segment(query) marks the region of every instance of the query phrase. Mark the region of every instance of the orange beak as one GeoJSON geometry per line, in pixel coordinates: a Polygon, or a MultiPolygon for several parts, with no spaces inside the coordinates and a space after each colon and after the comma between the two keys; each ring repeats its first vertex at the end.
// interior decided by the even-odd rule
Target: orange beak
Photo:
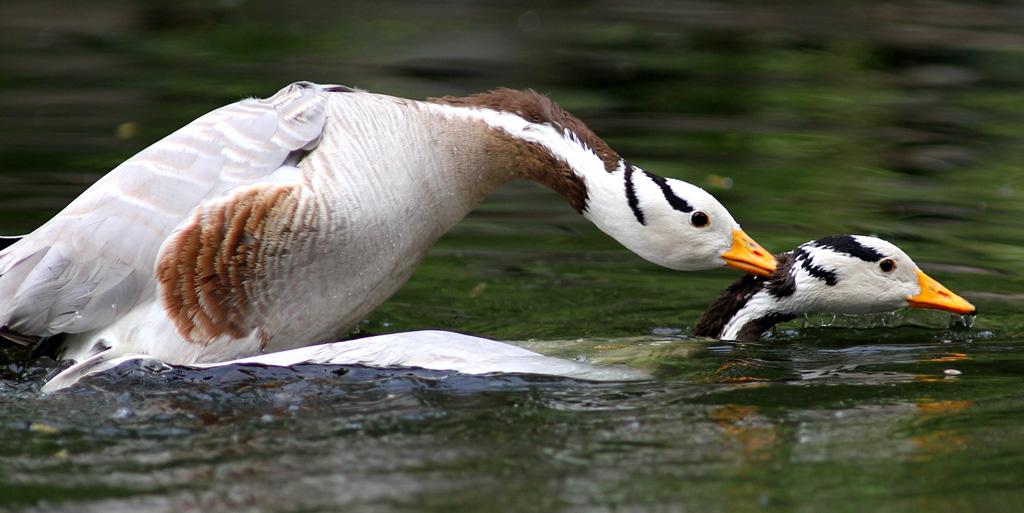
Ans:
{"type": "Polygon", "coordinates": [[[922,293],[907,299],[910,307],[941,310],[963,315],[976,315],[977,311],[974,306],[919,270],[916,270],[922,293]]]}
{"type": "Polygon", "coordinates": [[[720,256],[726,261],[725,265],[752,274],[769,278],[776,269],[777,263],[775,257],[757,243],[740,229],[733,229],[733,242],[730,250],[720,256]]]}

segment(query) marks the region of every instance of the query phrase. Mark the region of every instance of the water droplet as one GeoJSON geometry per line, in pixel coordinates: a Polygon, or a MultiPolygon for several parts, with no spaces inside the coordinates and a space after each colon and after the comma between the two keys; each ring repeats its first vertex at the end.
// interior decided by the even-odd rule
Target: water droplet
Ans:
{"type": "Polygon", "coordinates": [[[111,416],[111,418],[116,419],[126,419],[132,417],[133,413],[130,407],[124,406],[117,409],[111,416]]]}
{"type": "Polygon", "coordinates": [[[837,318],[835,313],[831,313],[831,318],[827,321],[825,321],[824,317],[819,317],[818,322],[818,327],[828,327],[832,326],[835,322],[837,318]]]}
{"type": "Polygon", "coordinates": [[[971,328],[976,320],[976,315],[961,315],[958,320],[967,328],[971,328]]]}

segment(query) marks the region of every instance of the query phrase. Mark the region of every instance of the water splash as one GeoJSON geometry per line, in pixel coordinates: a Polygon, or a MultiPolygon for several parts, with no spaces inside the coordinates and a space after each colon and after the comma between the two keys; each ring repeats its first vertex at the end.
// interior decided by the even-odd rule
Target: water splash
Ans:
{"type": "Polygon", "coordinates": [[[803,315],[801,328],[830,328],[863,329],[886,327],[914,326],[937,329],[967,329],[972,327],[974,322],[974,316],[951,316],[947,313],[931,310],[905,310],[890,312],[863,314],[807,314],[803,315]]]}
{"type": "Polygon", "coordinates": [[[812,319],[812,314],[803,314],[803,327],[811,326],[812,327],[830,327],[837,321],[837,314],[833,313],[829,314],[816,314],[812,319]],[[826,321],[824,315],[831,315],[830,320],[826,321]]]}
{"type": "Polygon", "coordinates": [[[949,329],[953,329],[960,328],[968,329],[972,327],[976,319],[976,315],[965,314],[965,315],[954,316],[950,317],[949,329]]]}

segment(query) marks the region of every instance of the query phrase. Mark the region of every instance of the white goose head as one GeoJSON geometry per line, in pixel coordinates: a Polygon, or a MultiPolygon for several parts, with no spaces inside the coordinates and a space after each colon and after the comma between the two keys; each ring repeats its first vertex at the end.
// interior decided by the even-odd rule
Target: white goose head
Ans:
{"type": "Polygon", "coordinates": [[[596,197],[601,198],[600,191],[601,187],[616,186],[625,188],[626,201],[589,202],[585,215],[601,228],[643,258],[666,267],[679,270],[696,270],[727,266],[760,276],[769,276],[775,269],[774,257],[743,232],[739,225],[721,203],[703,189],[683,181],[651,174],[622,161],[617,171],[594,187],[596,197]]]}
{"type": "Polygon", "coordinates": [[[845,235],[836,235],[806,243],[791,252],[778,256],[779,266],[773,278],[750,277],[739,280],[722,293],[709,307],[694,329],[694,335],[737,340],[756,340],[762,333],[776,324],[810,312],[830,312],[854,314],[890,311],[907,307],[935,309],[963,315],[976,315],[975,307],[922,272],[909,256],[893,244],[874,237],[845,235]]]}

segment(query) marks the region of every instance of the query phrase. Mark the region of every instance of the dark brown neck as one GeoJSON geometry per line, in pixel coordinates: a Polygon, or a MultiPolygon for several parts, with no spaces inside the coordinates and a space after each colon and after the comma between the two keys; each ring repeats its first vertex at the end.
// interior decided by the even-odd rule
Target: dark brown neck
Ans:
{"type": "MultiPolygon", "coordinates": [[[[490,92],[464,97],[454,97],[432,98],[429,102],[457,107],[485,109],[514,114],[529,122],[548,125],[556,129],[559,133],[570,132],[582,145],[591,150],[601,159],[605,170],[610,173],[618,169],[621,159],[612,149],[580,120],[567,112],[549,98],[531,90],[523,91],[502,88],[490,92]]],[[[584,179],[563,160],[541,146],[504,133],[499,133],[488,141],[488,153],[494,166],[515,170],[517,177],[538,182],[556,191],[578,212],[583,213],[588,196],[584,179]]]]}
{"type": "Polygon", "coordinates": [[[531,90],[522,91],[505,88],[502,88],[485,93],[477,94],[466,97],[456,97],[450,96],[429,99],[430,102],[460,107],[476,107],[515,114],[533,123],[548,124],[560,130],[569,130],[587,147],[592,149],[604,163],[606,170],[610,173],[617,169],[621,158],[583,122],[563,109],[548,97],[531,90]]]}
{"type": "MultiPolygon", "coordinates": [[[[698,321],[691,333],[694,336],[721,338],[727,326],[743,309],[748,307],[752,297],[759,292],[767,289],[772,296],[779,297],[791,295],[795,290],[791,270],[795,260],[792,252],[778,255],[778,266],[773,279],[745,275],[724,290],[709,306],[698,321]]],[[[766,331],[778,324],[795,318],[794,314],[773,311],[765,309],[755,313],[734,338],[741,341],[756,341],[766,331]]]]}

